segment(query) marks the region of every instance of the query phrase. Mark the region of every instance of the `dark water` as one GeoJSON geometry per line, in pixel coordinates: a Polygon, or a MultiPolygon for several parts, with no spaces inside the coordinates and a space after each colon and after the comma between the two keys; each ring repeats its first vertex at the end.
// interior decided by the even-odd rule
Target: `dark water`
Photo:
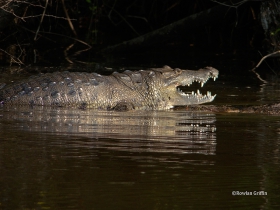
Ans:
{"type": "MultiPolygon", "coordinates": [[[[0,108],[0,209],[195,209],[280,209],[280,116],[274,116],[250,114],[234,114],[179,111],[158,111],[112,112],[88,110],[18,107],[8,108],[0,108]],[[233,191],[239,195],[233,196],[233,191]]],[[[241,85],[229,83],[220,77],[215,86],[211,82],[207,87],[218,94],[215,104],[261,104],[280,101],[280,85],[241,85]]]]}

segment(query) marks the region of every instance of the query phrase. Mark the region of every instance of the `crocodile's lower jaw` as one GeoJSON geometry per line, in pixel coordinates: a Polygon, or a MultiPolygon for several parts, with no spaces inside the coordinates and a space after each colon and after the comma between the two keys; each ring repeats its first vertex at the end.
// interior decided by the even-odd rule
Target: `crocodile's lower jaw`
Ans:
{"type": "Polygon", "coordinates": [[[199,90],[197,90],[196,94],[193,90],[190,94],[182,92],[182,91],[177,89],[177,91],[181,96],[186,98],[186,100],[195,101],[196,101],[198,105],[199,104],[204,103],[211,102],[215,99],[216,95],[216,94],[212,96],[211,92],[209,91],[208,90],[206,95],[201,94],[199,90]]]}

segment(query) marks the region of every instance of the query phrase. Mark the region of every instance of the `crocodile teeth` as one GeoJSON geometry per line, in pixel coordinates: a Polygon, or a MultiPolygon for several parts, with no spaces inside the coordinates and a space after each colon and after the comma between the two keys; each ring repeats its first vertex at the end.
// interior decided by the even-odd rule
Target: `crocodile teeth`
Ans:
{"type": "Polygon", "coordinates": [[[201,82],[201,88],[204,86],[205,82],[201,82]]]}

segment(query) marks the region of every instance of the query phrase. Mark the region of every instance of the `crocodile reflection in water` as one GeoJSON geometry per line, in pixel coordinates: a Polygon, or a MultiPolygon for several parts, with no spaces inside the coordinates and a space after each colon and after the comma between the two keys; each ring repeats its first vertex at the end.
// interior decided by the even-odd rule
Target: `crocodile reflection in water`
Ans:
{"type": "Polygon", "coordinates": [[[96,110],[85,110],[47,107],[24,107],[2,107],[0,110],[0,120],[13,123],[20,129],[32,132],[38,132],[43,135],[45,134],[54,135],[67,135],[73,137],[83,137],[91,139],[87,147],[110,149],[133,152],[161,152],[192,154],[207,154],[214,155],[216,151],[216,128],[215,123],[216,119],[215,114],[199,112],[173,111],[145,111],[123,112],[116,112],[96,110]]]}

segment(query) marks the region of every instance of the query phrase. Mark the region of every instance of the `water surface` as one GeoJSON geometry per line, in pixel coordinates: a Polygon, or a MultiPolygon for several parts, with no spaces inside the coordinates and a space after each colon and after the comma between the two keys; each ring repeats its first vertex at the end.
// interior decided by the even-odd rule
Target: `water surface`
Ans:
{"type": "MultiPolygon", "coordinates": [[[[158,111],[109,112],[105,111],[39,107],[1,107],[0,112],[0,209],[193,209],[280,209],[280,188],[279,184],[280,160],[280,116],[273,116],[252,114],[192,112],[182,110],[158,111]],[[232,191],[245,194],[233,196],[232,191]]],[[[280,101],[279,92],[279,85],[249,85],[227,84],[220,78],[215,84],[211,83],[207,87],[218,94],[215,104],[261,104],[280,101]]]]}

